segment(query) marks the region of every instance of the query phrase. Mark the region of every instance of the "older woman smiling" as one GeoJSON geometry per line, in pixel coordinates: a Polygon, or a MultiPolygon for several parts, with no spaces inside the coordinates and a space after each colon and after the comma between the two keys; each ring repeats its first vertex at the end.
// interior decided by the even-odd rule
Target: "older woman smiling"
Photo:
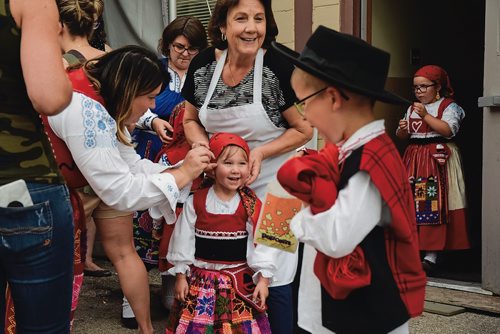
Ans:
{"type": "MultiPolygon", "coordinates": [[[[271,1],[261,0],[218,0],[209,25],[209,34],[214,46],[200,53],[191,63],[182,93],[187,102],[184,120],[184,126],[187,140],[195,145],[208,143],[208,137],[215,132],[229,132],[238,134],[247,141],[251,149],[249,162],[251,171],[247,184],[251,186],[262,200],[265,194],[265,186],[275,179],[278,168],[292,153],[294,149],[306,143],[312,136],[312,129],[309,123],[296,112],[293,106],[296,98],[289,83],[293,66],[277,58],[276,54],[267,46],[276,38],[278,31],[271,7],[271,1]]],[[[297,259],[296,255],[283,252],[277,260],[276,282],[271,285],[268,303],[270,321],[273,333],[292,333],[291,283],[295,274],[297,259]]]]}

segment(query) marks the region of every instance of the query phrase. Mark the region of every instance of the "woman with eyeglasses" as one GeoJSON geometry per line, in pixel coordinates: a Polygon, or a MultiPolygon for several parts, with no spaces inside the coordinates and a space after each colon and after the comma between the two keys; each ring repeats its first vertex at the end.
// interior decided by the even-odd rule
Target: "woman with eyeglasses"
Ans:
{"type": "MultiPolygon", "coordinates": [[[[155,99],[156,107],[142,117],[132,135],[136,151],[142,158],[154,161],[164,143],[170,143],[173,138],[173,127],[168,121],[173,109],[184,100],[181,91],[190,62],[199,52],[207,47],[207,39],[205,29],[202,24],[197,18],[190,16],[184,16],[175,19],[165,27],[158,45],[158,52],[164,56],[160,61],[170,75],[169,85],[155,99]]],[[[159,251],[160,241],[153,237],[152,219],[147,211],[137,211],[134,215],[134,238],[135,248],[149,271],[160,263],[159,254],[164,256],[159,270],[164,272],[169,268],[163,268],[166,263],[166,253],[167,245],[163,253],[159,251]]],[[[133,312],[125,296],[122,307],[122,324],[128,328],[137,328],[137,323],[133,312]]],[[[170,303],[167,297],[167,293],[169,285],[173,291],[173,283],[167,276],[162,275],[162,302],[167,309],[170,303]]]]}
{"type": "MultiPolygon", "coordinates": [[[[246,183],[252,188],[260,199],[264,200],[267,184],[276,179],[277,170],[294,152],[296,148],[306,143],[312,136],[312,127],[297,111],[294,105],[296,97],[290,85],[290,80],[293,66],[279,57],[270,47],[270,43],[276,39],[278,30],[273,14],[270,0],[217,0],[209,23],[208,34],[214,46],[202,52],[191,63],[182,93],[187,102],[183,122],[187,140],[194,146],[203,145],[208,146],[208,137],[217,132],[227,132],[237,134],[247,141],[251,149],[249,160],[251,173],[246,183]]],[[[270,324],[273,333],[293,333],[292,316],[293,307],[291,283],[295,275],[298,258],[296,254],[281,252],[277,262],[276,281],[270,285],[270,294],[267,301],[270,324]]]]}
{"type": "Polygon", "coordinates": [[[453,100],[454,93],[447,72],[439,66],[427,65],[418,70],[415,74],[413,80],[413,90],[418,101],[409,107],[403,119],[399,121],[399,126],[395,134],[400,138],[409,140],[409,145],[404,154],[403,160],[406,165],[409,179],[414,190],[414,196],[420,247],[423,258],[422,264],[428,275],[432,275],[435,271],[439,252],[445,250],[461,250],[471,248],[467,232],[465,187],[460,152],[453,139],[457,134],[465,114],[464,110],[453,100]]]}
{"type": "Polygon", "coordinates": [[[171,78],[169,84],[162,93],[157,96],[155,100],[156,106],[152,111],[145,114],[139,121],[133,135],[133,140],[136,145],[136,150],[141,156],[153,161],[164,143],[169,143],[172,139],[172,126],[168,123],[169,117],[174,107],[184,100],[181,94],[181,90],[185,81],[188,68],[194,56],[207,47],[207,39],[205,29],[202,24],[196,17],[188,16],[175,18],[164,30],[158,46],[158,50],[164,57],[160,59],[164,67],[169,73],[171,78]]]}

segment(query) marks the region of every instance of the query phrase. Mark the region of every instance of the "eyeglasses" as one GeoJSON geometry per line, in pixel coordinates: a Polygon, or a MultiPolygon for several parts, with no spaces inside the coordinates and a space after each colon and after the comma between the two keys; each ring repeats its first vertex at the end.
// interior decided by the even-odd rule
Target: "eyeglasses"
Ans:
{"type": "MultiPolygon", "coordinates": [[[[315,92],[296,102],[294,104],[295,107],[299,113],[299,114],[303,116],[305,111],[305,101],[321,93],[329,87],[325,87],[315,92]]],[[[336,88],[343,99],[348,100],[349,100],[349,98],[341,89],[337,88],[336,88]]]]}
{"type": "Polygon", "coordinates": [[[191,47],[187,48],[183,45],[178,43],[173,43],[172,45],[174,50],[178,53],[181,54],[187,51],[189,55],[194,55],[198,53],[199,52],[199,48],[191,47]]]}
{"type": "Polygon", "coordinates": [[[304,116],[305,101],[323,92],[328,87],[325,87],[313,93],[298,101],[294,103],[294,105],[300,115],[304,116]]]}
{"type": "Polygon", "coordinates": [[[426,93],[428,88],[434,86],[436,86],[436,83],[432,83],[434,84],[424,85],[426,84],[418,85],[413,85],[413,90],[416,92],[422,93],[426,93]]]}

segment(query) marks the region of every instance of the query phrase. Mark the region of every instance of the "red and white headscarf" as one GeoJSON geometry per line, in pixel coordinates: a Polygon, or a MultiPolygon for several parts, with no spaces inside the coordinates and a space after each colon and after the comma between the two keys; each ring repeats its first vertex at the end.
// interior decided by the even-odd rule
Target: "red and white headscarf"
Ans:
{"type": "MultiPolygon", "coordinates": [[[[248,145],[245,140],[236,134],[220,132],[214,134],[209,141],[209,147],[215,157],[215,162],[217,160],[226,147],[232,145],[237,146],[243,149],[249,158],[250,150],[248,145]]],[[[238,192],[241,197],[243,206],[248,216],[251,220],[255,229],[262,205],[260,201],[253,190],[247,186],[243,186],[238,189],[238,192]]],[[[205,182],[204,186],[209,186],[212,182],[205,182]]],[[[209,180],[213,182],[213,178],[209,180]]]]}
{"type": "Polygon", "coordinates": [[[454,94],[454,91],[451,85],[449,77],[446,71],[440,67],[436,65],[426,65],[416,71],[414,77],[423,77],[435,82],[439,83],[443,88],[445,88],[451,98],[454,94]]]}
{"type": "Polygon", "coordinates": [[[237,146],[243,149],[249,158],[250,151],[249,147],[245,140],[236,134],[220,132],[214,134],[209,141],[209,146],[210,150],[214,153],[215,157],[215,162],[219,157],[220,155],[227,146],[232,145],[237,146]]]}

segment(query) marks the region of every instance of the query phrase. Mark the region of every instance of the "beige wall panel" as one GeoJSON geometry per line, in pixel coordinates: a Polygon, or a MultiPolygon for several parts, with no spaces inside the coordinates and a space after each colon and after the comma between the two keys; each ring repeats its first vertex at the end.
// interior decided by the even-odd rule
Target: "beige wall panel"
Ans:
{"type": "Polygon", "coordinates": [[[276,14],[277,11],[284,11],[293,10],[294,6],[294,0],[274,0],[272,3],[273,12],[276,14]]]}
{"type": "Polygon", "coordinates": [[[340,29],[340,6],[339,1],[325,0],[317,0],[313,2],[313,31],[320,25],[324,25],[324,26],[338,30],[340,29]]]}
{"type": "Polygon", "coordinates": [[[340,1],[338,0],[313,0],[313,5],[314,7],[327,6],[336,5],[340,5],[340,1]]]}
{"type": "Polygon", "coordinates": [[[413,76],[413,69],[409,62],[410,56],[410,50],[412,46],[423,44],[416,36],[409,38],[406,36],[412,36],[412,29],[410,29],[408,24],[403,24],[400,20],[404,20],[412,17],[411,13],[415,11],[415,4],[411,2],[407,3],[399,0],[375,0],[372,9],[372,44],[375,46],[387,51],[391,54],[391,60],[389,73],[389,77],[397,77],[401,78],[413,76]],[[398,40],[398,44],[393,42],[398,40]]]}
{"type": "Polygon", "coordinates": [[[279,33],[277,37],[277,41],[288,46],[293,49],[294,47],[294,13],[293,9],[277,11],[273,9],[274,15],[279,29],[279,33]]]}

